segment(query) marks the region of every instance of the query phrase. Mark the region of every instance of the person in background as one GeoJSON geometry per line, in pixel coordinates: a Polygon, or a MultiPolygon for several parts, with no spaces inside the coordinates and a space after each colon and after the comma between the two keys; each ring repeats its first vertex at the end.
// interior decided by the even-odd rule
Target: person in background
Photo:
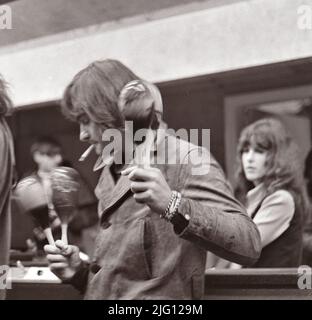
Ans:
{"type": "Polygon", "coordinates": [[[306,188],[309,199],[312,199],[312,148],[308,153],[305,160],[304,175],[304,176],[306,183],[306,188]]]}
{"type": "MultiPolygon", "coordinates": [[[[11,233],[11,194],[14,172],[15,159],[14,154],[13,139],[5,117],[11,113],[13,106],[7,92],[7,88],[6,83],[2,77],[0,77],[0,169],[1,167],[0,174],[0,266],[7,266],[9,263],[9,256],[11,233]]],[[[0,288],[0,300],[5,299],[5,292],[4,288],[0,288]]]]}
{"type": "Polygon", "coordinates": [[[307,195],[309,200],[307,213],[306,218],[306,222],[304,226],[303,241],[303,255],[302,264],[312,266],[312,149],[311,149],[308,154],[305,160],[304,176],[306,183],[306,189],[307,195]]]}
{"type": "Polygon", "coordinates": [[[262,247],[262,252],[259,259],[252,267],[258,268],[262,267],[269,268],[297,267],[301,264],[302,251],[303,220],[307,201],[305,196],[302,169],[299,159],[298,148],[280,121],[272,118],[266,118],[255,122],[244,129],[240,136],[238,146],[238,162],[236,196],[242,203],[246,205],[248,214],[256,224],[260,232],[262,247]]]}
{"type": "Polygon", "coordinates": [[[160,92],[156,86],[141,80],[129,69],[119,61],[109,59],[92,63],[76,75],[66,89],[62,105],[63,111],[67,116],[80,124],[80,139],[93,145],[99,157],[94,169],[102,171],[95,192],[99,200],[100,229],[96,242],[95,252],[91,264],[84,264],[79,258],[78,247],[66,245],[61,241],[57,241],[56,246],[46,245],[45,249],[51,270],[59,277],[84,292],[86,299],[199,299],[204,295],[205,266],[206,252],[211,251],[237,263],[253,264],[260,255],[260,239],[258,230],[241,205],[234,197],[219,165],[207,150],[176,137],[168,132],[162,118],[162,102],[160,92]],[[125,160],[132,149],[125,152],[128,146],[125,142],[127,137],[131,137],[134,147],[134,160],[144,160],[135,162],[125,160]],[[134,139],[136,132],[131,131],[129,121],[136,130],[144,129],[146,133],[144,141],[139,142],[134,139]],[[121,143],[111,149],[106,139],[110,132],[115,138],[121,138],[121,143]],[[180,161],[174,160],[176,155],[180,155],[180,161]]]}
{"type": "MultiPolygon", "coordinates": [[[[32,145],[30,150],[32,158],[36,166],[36,170],[30,175],[36,178],[43,188],[49,210],[49,217],[50,225],[54,235],[54,237],[59,238],[60,236],[60,230],[61,222],[56,213],[52,201],[51,176],[52,171],[62,163],[63,159],[61,152],[61,147],[59,143],[53,138],[48,136],[42,136],[37,139],[32,145]]],[[[34,221],[35,225],[34,231],[35,240],[38,250],[42,250],[47,241],[44,234],[42,229],[36,220],[34,221]]]]}
{"type": "MultiPolygon", "coordinates": [[[[51,174],[53,170],[59,166],[71,166],[70,162],[63,158],[61,145],[57,140],[50,136],[41,136],[33,143],[30,150],[32,158],[36,166],[35,171],[30,175],[36,178],[43,188],[49,210],[49,219],[53,234],[56,239],[60,239],[61,233],[61,222],[54,208],[52,201],[51,174]]],[[[79,194],[78,208],[77,213],[69,223],[69,242],[79,246],[79,248],[85,252],[92,253],[92,249],[86,250],[82,237],[82,231],[87,228],[96,224],[97,223],[96,200],[92,193],[81,178],[81,186],[79,194]]],[[[33,231],[36,246],[38,250],[42,250],[47,241],[42,229],[39,225],[37,221],[34,221],[35,227],[33,231]]]]}

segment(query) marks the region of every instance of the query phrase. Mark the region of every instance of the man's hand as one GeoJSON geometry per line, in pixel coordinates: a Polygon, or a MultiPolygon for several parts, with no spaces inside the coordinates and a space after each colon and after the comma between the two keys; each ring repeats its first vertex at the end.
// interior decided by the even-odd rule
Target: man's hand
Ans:
{"type": "Polygon", "coordinates": [[[171,190],[160,170],[158,168],[148,167],[138,167],[134,166],[126,169],[121,172],[122,175],[127,175],[131,181],[131,189],[134,194],[134,197],[137,202],[146,204],[155,212],[163,215],[169,203],[171,196],[171,190]]]}
{"type": "Polygon", "coordinates": [[[47,255],[47,258],[50,264],[50,268],[52,272],[62,280],[65,281],[71,279],[78,270],[82,262],[79,256],[79,248],[75,246],[71,245],[66,245],[62,240],[58,240],[55,242],[55,246],[51,245],[45,245],[44,249],[47,255]]]}

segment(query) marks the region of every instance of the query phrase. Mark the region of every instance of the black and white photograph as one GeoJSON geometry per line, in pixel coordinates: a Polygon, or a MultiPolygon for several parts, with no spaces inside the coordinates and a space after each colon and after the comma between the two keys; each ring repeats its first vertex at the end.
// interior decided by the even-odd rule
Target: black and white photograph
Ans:
{"type": "Polygon", "coordinates": [[[132,318],[185,316],[204,317],[209,314],[209,300],[312,300],[312,0],[5,0],[0,2],[0,300],[40,300],[107,301],[102,315],[132,318]]]}

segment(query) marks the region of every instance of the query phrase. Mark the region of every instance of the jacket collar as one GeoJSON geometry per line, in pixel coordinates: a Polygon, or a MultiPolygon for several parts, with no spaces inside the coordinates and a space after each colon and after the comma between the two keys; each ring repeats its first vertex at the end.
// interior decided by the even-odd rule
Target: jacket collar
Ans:
{"type": "MultiPolygon", "coordinates": [[[[127,195],[130,191],[130,187],[131,183],[128,177],[121,175],[116,184],[115,183],[111,173],[110,168],[114,161],[114,154],[109,155],[102,155],[97,161],[94,167],[94,171],[103,168],[103,170],[99,182],[96,188],[96,194],[101,203],[100,210],[101,210],[100,215],[104,214],[120,200],[127,195]]],[[[166,132],[167,126],[165,122],[161,122],[159,128],[156,130],[155,141],[151,149],[154,156],[162,150],[162,145],[167,134],[166,132]]],[[[129,167],[133,165],[133,161],[126,165],[125,164],[125,168],[129,167]]]]}
{"type": "MultiPolygon", "coordinates": [[[[156,131],[154,144],[152,146],[151,151],[154,155],[160,150],[160,146],[162,143],[166,135],[167,125],[165,122],[161,121],[158,129],[156,131]]],[[[97,171],[107,166],[111,166],[113,164],[114,160],[116,154],[113,152],[109,154],[105,154],[104,151],[98,158],[93,168],[93,171],[97,171]]],[[[131,161],[129,165],[130,165],[134,164],[131,161]]]]}

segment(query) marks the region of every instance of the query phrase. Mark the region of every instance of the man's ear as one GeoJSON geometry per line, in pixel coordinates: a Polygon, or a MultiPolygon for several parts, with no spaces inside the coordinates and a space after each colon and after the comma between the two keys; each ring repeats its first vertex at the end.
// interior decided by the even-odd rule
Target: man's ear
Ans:
{"type": "Polygon", "coordinates": [[[55,158],[58,166],[59,165],[62,163],[63,159],[61,155],[60,154],[56,154],[58,155],[55,155],[55,158]]]}
{"type": "Polygon", "coordinates": [[[36,150],[33,154],[33,159],[35,163],[39,164],[41,161],[41,154],[37,151],[36,150]]]}

